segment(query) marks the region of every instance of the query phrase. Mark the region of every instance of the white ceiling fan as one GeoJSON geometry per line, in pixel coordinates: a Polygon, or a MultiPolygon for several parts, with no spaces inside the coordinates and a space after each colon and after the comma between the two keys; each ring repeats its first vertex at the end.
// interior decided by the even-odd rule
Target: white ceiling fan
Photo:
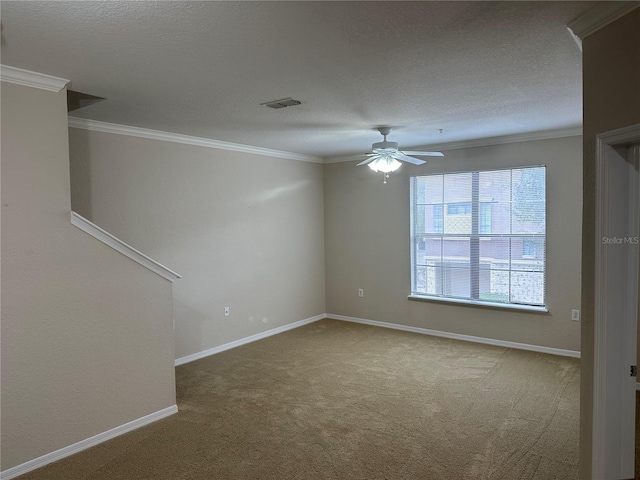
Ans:
{"type": "Polygon", "coordinates": [[[372,144],[371,153],[367,154],[368,158],[356,166],[367,165],[375,172],[382,172],[384,176],[384,184],[390,173],[398,169],[404,162],[416,165],[421,165],[427,162],[410,155],[425,156],[436,156],[440,157],[445,156],[440,152],[416,151],[402,151],[398,149],[398,143],[387,141],[387,135],[391,132],[391,127],[378,127],[378,130],[385,140],[372,144]]]}

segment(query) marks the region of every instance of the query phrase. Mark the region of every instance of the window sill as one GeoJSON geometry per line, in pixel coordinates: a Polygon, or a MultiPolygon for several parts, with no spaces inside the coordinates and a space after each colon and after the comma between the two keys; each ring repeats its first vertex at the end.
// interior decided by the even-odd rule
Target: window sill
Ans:
{"type": "Polygon", "coordinates": [[[475,301],[460,299],[445,298],[441,297],[422,295],[409,295],[408,300],[434,302],[458,305],[473,307],[477,307],[528,312],[533,313],[547,313],[549,312],[547,308],[542,306],[518,305],[514,304],[506,304],[484,301],[475,301]]]}

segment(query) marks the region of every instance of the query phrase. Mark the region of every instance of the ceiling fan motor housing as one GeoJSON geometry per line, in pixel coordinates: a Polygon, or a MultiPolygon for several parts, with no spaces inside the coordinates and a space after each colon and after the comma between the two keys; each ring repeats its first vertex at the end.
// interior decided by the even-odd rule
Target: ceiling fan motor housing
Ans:
{"type": "Polygon", "coordinates": [[[384,141],[382,142],[378,142],[373,144],[372,147],[372,151],[378,153],[376,152],[383,151],[397,151],[398,149],[398,143],[396,142],[392,142],[384,141]]]}

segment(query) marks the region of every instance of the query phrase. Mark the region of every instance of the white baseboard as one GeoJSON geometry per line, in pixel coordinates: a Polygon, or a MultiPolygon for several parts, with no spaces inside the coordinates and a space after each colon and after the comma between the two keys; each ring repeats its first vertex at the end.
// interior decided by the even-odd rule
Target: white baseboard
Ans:
{"type": "Polygon", "coordinates": [[[173,405],[119,426],[81,441],[50,453],[44,455],[4,471],[0,472],[0,480],[9,480],[26,473],[74,454],[111,439],[149,424],[178,412],[177,405],[173,405]]]}
{"type": "Polygon", "coordinates": [[[178,366],[187,363],[227,350],[246,344],[299,327],[328,317],[325,313],[276,328],[272,329],[237,340],[215,347],[179,358],[175,360],[175,366],[178,366]]]}
{"type": "Polygon", "coordinates": [[[391,323],[333,314],[322,314],[305,319],[231,342],[183,357],[175,359],[175,367],[190,362],[274,335],[326,318],[337,320],[364,324],[381,327],[453,339],[478,343],[551,354],[576,358],[580,358],[580,352],[575,351],[521,343],[440,331],[391,323]]]}
{"type": "Polygon", "coordinates": [[[332,314],[327,314],[325,318],[369,325],[411,332],[459,340],[505,347],[551,354],[570,357],[580,358],[580,352],[576,351],[521,343],[467,335],[447,332],[403,325],[365,319],[332,314]]]}

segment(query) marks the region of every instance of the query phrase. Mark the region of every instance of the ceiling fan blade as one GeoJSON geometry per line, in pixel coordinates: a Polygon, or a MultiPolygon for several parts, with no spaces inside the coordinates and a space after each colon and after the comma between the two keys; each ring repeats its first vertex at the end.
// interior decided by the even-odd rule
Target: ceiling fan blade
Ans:
{"type": "Polygon", "coordinates": [[[371,156],[365,160],[357,164],[356,166],[359,166],[368,164],[379,158],[378,154],[374,156],[371,156]]]}
{"type": "Polygon", "coordinates": [[[416,151],[402,151],[403,154],[411,155],[426,156],[437,156],[442,157],[445,155],[441,152],[436,152],[416,151]]]}
{"type": "Polygon", "coordinates": [[[426,163],[426,161],[408,156],[406,155],[402,152],[398,151],[397,153],[392,156],[398,160],[399,160],[416,165],[421,165],[425,163],[426,163]]]}

